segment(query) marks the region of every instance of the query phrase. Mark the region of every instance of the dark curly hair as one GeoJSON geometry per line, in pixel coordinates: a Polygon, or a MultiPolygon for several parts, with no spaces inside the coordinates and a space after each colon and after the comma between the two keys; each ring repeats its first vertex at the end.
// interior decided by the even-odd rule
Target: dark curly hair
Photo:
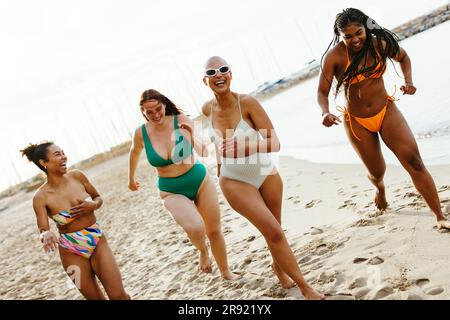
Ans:
{"type": "Polygon", "coordinates": [[[23,155],[21,156],[26,156],[28,160],[34,163],[40,169],[47,174],[47,170],[39,163],[39,160],[44,160],[48,161],[47,154],[48,147],[54,144],[54,142],[50,141],[45,141],[38,144],[34,144],[30,143],[27,147],[19,151],[23,155]]]}

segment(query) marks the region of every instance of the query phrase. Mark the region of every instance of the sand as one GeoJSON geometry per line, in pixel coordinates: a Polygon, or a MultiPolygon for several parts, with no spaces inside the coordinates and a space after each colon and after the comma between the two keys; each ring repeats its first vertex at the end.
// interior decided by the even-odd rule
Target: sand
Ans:
{"type": "MultiPolygon", "coordinates": [[[[401,167],[389,166],[386,176],[387,195],[391,207],[384,213],[378,212],[373,204],[374,190],[367,179],[362,165],[315,164],[287,157],[280,157],[279,168],[284,181],[283,228],[306,278],[313,286],[333,299],[450,299],[450,279],[447,272],[450,264],[449,233],[436,231],[434,218],[415,189],[406,173],[401,167]]],[[[232,270],[240,272],[244,277],[232,283],[222,279],[214,262],[212,275],[198,271],[198,255],[184,233],[164,208],[157,193],[155,173],[142,155],[137,176],[142,186],[140,192],[132,193],[127,188],[127,155],[122,155],[85,171],[102,196],[105,204],[97,211],[97,217],[103,226],[122,273],[125,288],[134,299],[303,299],[296,287],[288,290],[281,287],[271,269],[271,258],[264,240],[257,230],[245,219],[231,209],[217,186],[222,213],[222,228],[225,235],[232,270]]],[[[31,202],[33,193],[24,191],[1,201],[0,224],[1,239],[0,248],[0,299],[84,299],[63,271],[58,254],[45,254],[39,241],[31,202]]],[[[428,167],[438,186],[443,208],[450,203],[450,165],[428,167]]],[[[52,230],[57,229],[51,221],[52,230]]]]}

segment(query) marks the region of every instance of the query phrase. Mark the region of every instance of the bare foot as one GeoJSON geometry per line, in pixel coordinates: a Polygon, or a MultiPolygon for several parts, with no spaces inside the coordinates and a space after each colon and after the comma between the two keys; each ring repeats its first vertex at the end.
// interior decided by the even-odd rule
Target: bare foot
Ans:
{"type": "Polygon", "coordinates": [[[242,276],[238,274],[232,273],[232,272],[228,270],[229,271],[227,271],[223,273],[222,272],[222,277],[227,280],[232,281],[234,281],[238,279],[242,278],[242,276]]]}
{"type": "Polygon", "coordinates": [[[277,276],[281,284],[281,286],[285,289],[289,289],[293,287],[294,285],[294,283],[286,273],[281,270],[277,264],[273,263],[272,266],[272,268],[277,276]]]}
{"type": "Polygon", "coordinates": [[[325,295],[321,294],[316,291],[310,286],[307,284],[302,287],[301,290],[301,292],[306,299],[309,300],[324,300],[326,299],[325,295]]]}
{"type": "Polygon", "coordinates": [[[377,190],[374,201],[376,205],[377,208],[382,211],[385,210],[388,206],[388,204],[386,198],[384,189],[382,190],[377,190]]]}
{"type": "Polygon", "coordinates": [[[205,273],[211,273],[212,271],[211,263],[208,254],[208,252],[200,252],[200,270],[205,273]]]}
{"type": "Polygon", "coordinates": [[[388,205],[386,198],[384,181],[382,180],[378,180],[373,177],[369,174],[367,176],[368,178],[376,188],[377,189],[374,201],[377,208],[382,211],[386,209],[388,205]]]}
{"type": "Polygon", "coordinates": [[[439,220],[437,223],[437,228],[440,229],[446,229],[450,230],[450,221],[446,220],[439,220]]]}

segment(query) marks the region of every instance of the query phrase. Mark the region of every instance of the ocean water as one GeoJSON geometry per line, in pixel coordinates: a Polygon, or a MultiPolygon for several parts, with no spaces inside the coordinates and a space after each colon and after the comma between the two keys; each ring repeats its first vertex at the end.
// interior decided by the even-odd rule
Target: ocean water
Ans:
{"type": "MultiPolygon", "coordinates": [[[[117,3],[101,0],[94,2],[81,0],[69,10],[62,3],[50,0],[35,2],[26,0],[0,4],[0,32],[5,50],[1,51],[0,98],[0,190],[38,174],[39,170],[19,155],[19,150],[31,142],[53,140],[65,150],[70,165],[130,139],[135,128],[144,121],[138,109],[139,96],[144,89],[156,88],[172,99],[192,116],[198,115],[203,102],[211,96],[202,82],[203,61],[209,56],[218,54],[226,58],[233,69],[233,91],[251,92],[262,83],[275,80],[299,70],[311,59],[318,60],[331,39],[333,16],[343,8],[352,6],[360,8],[386,27],[391,28],[444,4],[446,0],[414,1],[398,1],[380,0],[375,4],[369,0],[326,0],[306,5],[301,1],[283,0],[274,5],[273,0],[229,0],[226,6],[206,0],[181,1],[175,0],[149,2],[117,3]]],[[[449,27],[447,23],[403,42],[413,59],[414,77],[419,92],[413,97],[403,97],[399,104],[416,134],[433,136],[419,140],[423,157],[431,163],[442,163],[449,160],[447,150],[449,117],[444,108],[448,105],[449,93],[444,86],[448,81],[448,43],[449,27]]],[[[282,140],[282,154],[291,154],[307,160],[323,162],[357,162],[340,128],[325,129],[320,124],[320,113],[315,103],[316,79],[312,79],[264,102],[282,140]]],[[[391,81],[399,83],[394,76],[391,81]]]]}

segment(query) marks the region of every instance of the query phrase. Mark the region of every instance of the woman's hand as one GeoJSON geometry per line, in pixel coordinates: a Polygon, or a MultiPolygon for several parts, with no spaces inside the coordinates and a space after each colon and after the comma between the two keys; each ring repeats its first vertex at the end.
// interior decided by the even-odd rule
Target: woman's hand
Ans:
{"type": "Polygon", "coordinates": [[[44,232],[40,234],[40,239],[43,244],[44,251],[47,253],[53,252],[57,250],[58,248],[58,237],[51,231],[49,230],[44,232]]]}
{"type": "Polygon", "coordinates": [[[79,215],[87,213],[90,213],[97,209],[98,206],[96,202],[92,201],[82,201],[81,203],[69,209],[69,213],[73,216],[75,215],[79,215]]]}
{"type": "Polygon", "coordinates": [[[324,114],[322,120],[322,124],[327,127],[331,127],[333,125],[337,125],[342,122],[338,117],[328,112],[324,114]]]}
{"type": "Polygon", "coordinates": [[[408,95],[412,95],[415,94],[416,90],[417,90],[415,86],[411,83],[406,83],[400,87],[400,89],[403,93],[403,95],[408,94],[408,95]]]}
{"type": "Polygon", "coordinates": [[[246,140],[239,139],[239,140],[235,137],[230,137],[232,138],[223,139],[221,147],[219,149],[223,156],[223,157],[236,158],[246,157],[250,155],[258,152],[258,141],[252,141],[246,142],[246,140]]]}
{"type": "Polygon", "coordinates": [[[190,124],[189,124],[185,122],[181,123],[179,125],[180,130],[181,129],[183,129],[189,132],[189,133],[192,137],[193,131],[193,130],[190,124]]]}
{"type": "Polygon", "coordinates": [[[131,191],[137,191],[140,187],[140,186],[139,182],[138,182],[133,179],[131,180],[129,180],[128,187],[131,191]]]}

